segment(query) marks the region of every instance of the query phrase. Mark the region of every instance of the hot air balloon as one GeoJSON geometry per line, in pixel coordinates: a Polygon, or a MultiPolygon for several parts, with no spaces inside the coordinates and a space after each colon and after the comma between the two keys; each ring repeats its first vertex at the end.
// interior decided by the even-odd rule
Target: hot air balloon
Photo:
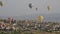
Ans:
{"type": "Polygon", "coordinates": [[[1,0],[0,2],[0,6],[3,6],[3,2],[1,0]]]}
{"type": "Polygon", "coordinates": [[[52,7],[50,5],[46,8],[48,8],[48,11],[50,11],[52,7]]]}
{"type": "Polygon", "coordinates": [[[33,9],[32,8],[32,3],[29,3],[29,8],[33,9]]]}
{"type": "Polygon", "coordinates": [[[36,8],[36,12],[38,9],[39,8],[36,8]]]}
{"type": "Polygon", "coordinates": [[[43,16],[38,16],[38,21],[41,22],[43,21],[43,16]]]}

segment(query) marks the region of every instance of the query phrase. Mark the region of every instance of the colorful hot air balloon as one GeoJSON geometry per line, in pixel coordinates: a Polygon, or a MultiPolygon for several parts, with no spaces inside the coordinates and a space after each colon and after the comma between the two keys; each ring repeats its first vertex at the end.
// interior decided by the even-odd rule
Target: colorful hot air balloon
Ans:
{"type": "Polygon", "coordinates": [[[3,6],[3,2],[1,0],[0,2],[0,6],[2,7],[3,6]]]}
{"type": "Polygon", "coordinates": [[[52,7],[50,5],[46,8],[48,8],[48,11],[50,11],[52,7]]]}
{"type": "Polygon", "coordinates": [[[41,22],[43,21],[43,16],[38,16],[38,21],[41,22]]]}
{"type": "Polygon", "coordinates": [[[32,8],[32,3],[29,3],[29,8],[33,9],[32,8]]]}

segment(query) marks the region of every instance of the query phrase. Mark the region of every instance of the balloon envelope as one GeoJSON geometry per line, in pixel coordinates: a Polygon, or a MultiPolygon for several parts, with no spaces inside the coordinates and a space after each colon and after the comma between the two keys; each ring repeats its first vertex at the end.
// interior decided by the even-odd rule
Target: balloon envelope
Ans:
{"type": "Polygon", "coordinates": [[[29,6],[29,8],[32,8],[32,3],[30,3],[29,6]]]}
{"type": "Polygon", "coordinates": [[[39,8],[36,8],[36,12],[38,9],[39,8]]]}
{"type": "Polygon", "coordinates": [[[52,7],[50,6],[46,7],[48,8],[48,11],[50,11],[52,7]]]}
{"type": "Polygon", "coordinates": [[[43,16],[38,16],[38,21],[42,22],[43,18],[43,16]]]}
{"type": "Polygon", "coordinates": [[[1,0],[0,2],[0,6],[3,6],[3,2],[1,0]]]}

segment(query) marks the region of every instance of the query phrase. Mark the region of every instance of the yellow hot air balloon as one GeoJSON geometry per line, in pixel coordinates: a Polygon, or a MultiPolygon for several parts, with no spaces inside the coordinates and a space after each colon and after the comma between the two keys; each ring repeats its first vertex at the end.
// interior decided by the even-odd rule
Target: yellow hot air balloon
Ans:
{"type": "Polygon", "coordinates": [[[41,22],[43,21],[43,16],[38,16],[38,21],[41,22]]]}
{"type": "Polygon", "coordinates": [[[49,11],[53,8],[49,5],[47,8],[48,8],[48,12],[49,11]]]}
{"type": "Polygon", "coordinates": [[[3,2],[1,0],[0,2],[0,6],[2,7],[3,6],[3,2]]]}

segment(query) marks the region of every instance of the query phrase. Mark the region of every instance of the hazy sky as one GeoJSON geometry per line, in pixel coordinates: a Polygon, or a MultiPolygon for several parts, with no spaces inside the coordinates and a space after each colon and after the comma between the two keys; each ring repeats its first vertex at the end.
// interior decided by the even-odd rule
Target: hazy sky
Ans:
{"type": "Polygon", "coordinates": [[[60,14],[60,0],[1,0],[4,2],[4,6],[2,7],[0,7],[0,16],[19,16],[24,15],[37,14],[39,13],[44,14],[60,14]],[[34,7],[31,9],[27,6],[29,5],[27,4],[32,3],[34,7]],[[52,8],[51,11],[48,11],[47,8],[48,5],[51,5],[52,8]],[[38,7],[38,11],[35,10],[36,7],[38,7]]]}

